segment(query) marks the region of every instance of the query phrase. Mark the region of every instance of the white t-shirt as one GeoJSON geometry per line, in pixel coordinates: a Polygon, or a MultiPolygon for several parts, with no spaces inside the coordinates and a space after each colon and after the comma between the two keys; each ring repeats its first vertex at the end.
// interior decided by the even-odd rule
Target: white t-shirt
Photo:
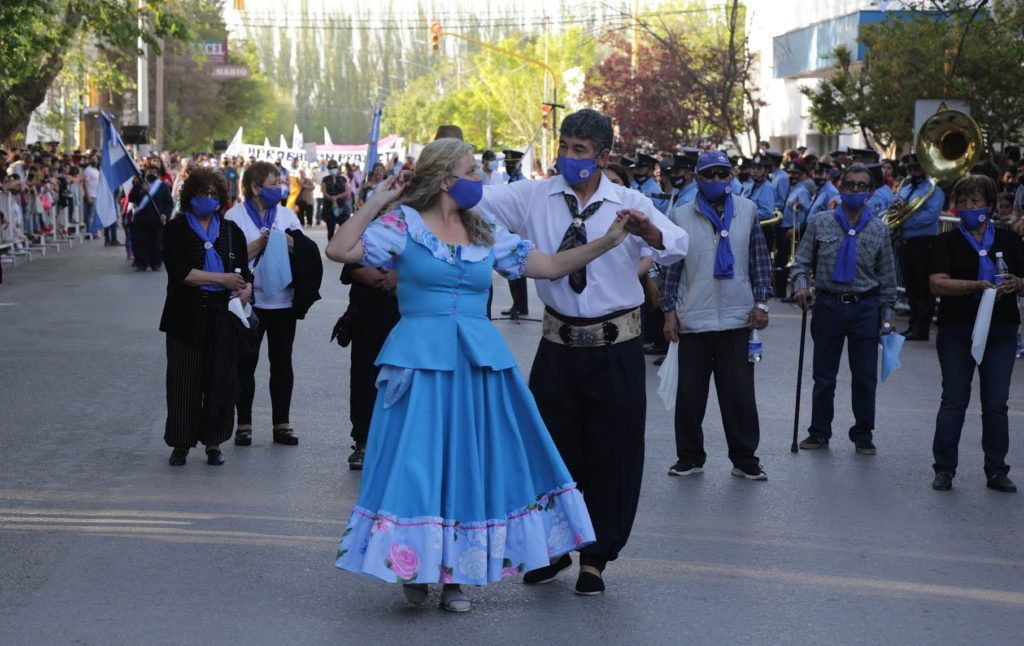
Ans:
{"type": "MultiPolygon", "coordinates": [[[[249,258],[249,266],[254,274],[254,303],[256,307],[263,309],[282,309],[292,307],[294,294],[293,288],[289,287],[276,294],[270,295],[263,292],[261,279],[258,267],[254,269],[254,258],[249,258]]],[[[225,217],[239,226],[245,236],[247,245],[260,237],[260,231],[247,213],[244,202],[237,204],[227,211],[225,217]]],[[[274,222],[272,228],[283,232],[289,230],[302,230],[301,224],[292,210],[278,204],[274,222]]]]}
{"type": "Polygon", "coordinates": [[[99,193],[100,175],[100,171],[92,166],[87,166],[84,170],[85,180],[88,197],[95,200],[99,193]]]}

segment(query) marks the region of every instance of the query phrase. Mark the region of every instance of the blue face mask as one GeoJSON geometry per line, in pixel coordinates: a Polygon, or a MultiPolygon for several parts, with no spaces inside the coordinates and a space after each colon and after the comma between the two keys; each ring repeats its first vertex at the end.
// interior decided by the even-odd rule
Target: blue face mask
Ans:
{"type": "Polygon", "coordinates": [[[482,181],[476,181],[459,177],[448,190],[449,195],[461,209],[466,210],[471,209],[479,203],[482,198],[483,192],[483,185],[482,181]]]}
{"type": "Polygon", "coordinates": [[[195,197],[190,200],[191,211],[196,217],[203,218],[208,217],[217,211],[220,207],[220,203],[217,199],[208,197],[195,197]]]}
{"type": "Polygon", "coordinates": [[[840,198],[844,209],[848,212],[855,213],[863,207],[867,199],[870,197],[871,193],[841,193],[840,198]]]}
{"type": "Polygon", "coordinates": [[[339,169],[335,168],[332,168],[328,171],[331,176],[335,176],[339,174],[339,169]]]}
{"type": "Polygon", "coordinates": [[[977,209],[966,209],[958,210],[958,214],[963,225],[969,230],[974,230],[985,224],[989,220],[990,212],[990,208],[979,208],[977,209]]]}
{"type": "Polygon", "coordinates": [[[484,165],[486,170],[492,173],[495,169],[496,164],[495,161],[487,161],[484,165]]]}
{"type": "Polygon", "coordinates": [[[269,208],[271,208],[278,204],[282,198],[282,189],[276,188],[271,188],[263,187],[260,191],[259,195],[264,204],[269,208]]]}
{"type": "Polygon", "coordinates": [[[731,182],[727,180],[723,181],[714,181],[698,180],[698,188],[703,197],[710,202],[716,202],[722,199],[731,192],[731,182]]]}
{"type": "Polygon", "coordinates": [[[559,155],[557,159],[557,166],[559,171],[570,186],[575,186],[583,183],[589,180],[596,172],[597,166],[595,159],[574,159],[559,155]]]}

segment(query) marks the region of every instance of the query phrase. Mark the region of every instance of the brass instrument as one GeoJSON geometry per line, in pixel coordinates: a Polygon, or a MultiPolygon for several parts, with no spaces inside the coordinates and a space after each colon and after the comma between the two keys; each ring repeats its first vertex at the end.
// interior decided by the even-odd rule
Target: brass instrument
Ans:
{"type": "Polygon", "coordinates": [[[760,225],[763,229],[777,224],[781,222],[783,215],[782,211],[776,208],[772,213],[771,217],[760,221],[760,225]]]}
{"type": "MultiPolygon", "coordinates": [[[[925,194],[908,202],[898,198],[891,207],[879,215],[894,232],[899,230],[932,195],[939,181],[956,179],[968,173],[980,157],[983,139],[979,126],[969,115],[960,111],[946,109],[944,103],[935,114],[928,118],[919,130],[915,150],[921,168],[930,176],[931,185],[925,194]]],[[[897,194],[904,184],[908,179],[903,181],[897,189],[897,194]]]]}

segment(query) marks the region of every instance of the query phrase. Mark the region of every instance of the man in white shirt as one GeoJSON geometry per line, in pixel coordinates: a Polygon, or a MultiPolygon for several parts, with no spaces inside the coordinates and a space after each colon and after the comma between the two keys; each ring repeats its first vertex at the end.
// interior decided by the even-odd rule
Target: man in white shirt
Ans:
{"type": "MultiPolygon", "coordinates": [[[[536,282],[538,294],[546,306],[542,339],[531,371],[530,386],[542,416],[571,473],[585,497],[598,540],[580,551],[581,566],[576,593],[593,596],[604,591],[601,574],[607,562],[614,560],[628,539],[638,503],[643,468],[646,407],[646,368],[639,317],[644,295],[635,270],[643,255],[652,254],[655,261],[669,266],[686,256],[688,235],[662,215],[645,195],[613,184],[602,172],[612,150],[613,134],[611,117],[586,108],[567,116],[560,127],[558,176],[545,180],[485,186],[479,211],[494,215],[500,225],[534,242],[546,254],[573,247],[604,234],[620,210],[643,213],[627,227],[631,234],[623,244],[562,280],[536,282]]],[[[546,583],[572,563],[568,554],[546,567],[527,573],[525,583],[546,583]]]]}
{"type": "Polygon", "coordinates": [[[95,154],[90,158],[88,166],[83,171],[85,178],[85,217],[86,231],[91,231],[92,219],[95,215],[95,206],[96,198],[99,193],[100,180],[99,159],[95,154]]]}
{"type": "Polygon", "coordinates": [[[496,154],[491,150],[485,150],[482,154],[481,160],[482,162],[482,173],[484,185],[503,184],[507,180],[507,176],[502,172],[498,171],[498,164],[496,154]]]}

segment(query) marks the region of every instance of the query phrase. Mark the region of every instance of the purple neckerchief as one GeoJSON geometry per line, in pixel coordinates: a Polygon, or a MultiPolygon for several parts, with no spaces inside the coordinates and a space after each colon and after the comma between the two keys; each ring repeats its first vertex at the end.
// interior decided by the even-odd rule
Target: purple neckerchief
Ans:
{"type": "Polygon", "coordinates": [[[245,199],[244,204],[247,213],[257,228],[261,233],[265,230],[271,229],[275,220],[276,214],[276,205],[268,208],[265,219],[261,217],[258,209],[253,199],[245,199]]]}
{"type": "Polygon", "coordinates": [[[833,212],[836,220],[845,233],[839,249],[836,263],[833,270],[832,281],[843,284],[853,284],[857,271],[857,248],[856,237],[865,227],[871,219],[870,209],[863,208],[856,226],[851,225],[842,205],[840,203],[833,212]]]}
{"type": "MultiPolygon", "coordinates": [[[[198,220],[192,213],[186,212],[186,219],[191,229],[204,243],[205,253],[203,271],[215,273],[224,273],[223,261],[214,246],[219,234],[220,226],[219,217],[215,215],[211,217],[208,231],[204,230],[198,220]]],[[[202,285],[201,289],[207,291],[223,291],[224,287],[213,285],[202,285]]]]}
{"type": "MultiPolygon", "coordinates": [[[[982,242],[979,244],[971,232],[961,223],[958,228],[960,232],[974,250],[978,253],[979,259],[978,280],[987,281],[991,283],[995,283],[995,266],[993,261],[989,254],[993,245],[995,237],[995,229],[991,221],[987,222],[982,242]]],[[[975,296],[980,299],[980,294],[975,296]]]]}

